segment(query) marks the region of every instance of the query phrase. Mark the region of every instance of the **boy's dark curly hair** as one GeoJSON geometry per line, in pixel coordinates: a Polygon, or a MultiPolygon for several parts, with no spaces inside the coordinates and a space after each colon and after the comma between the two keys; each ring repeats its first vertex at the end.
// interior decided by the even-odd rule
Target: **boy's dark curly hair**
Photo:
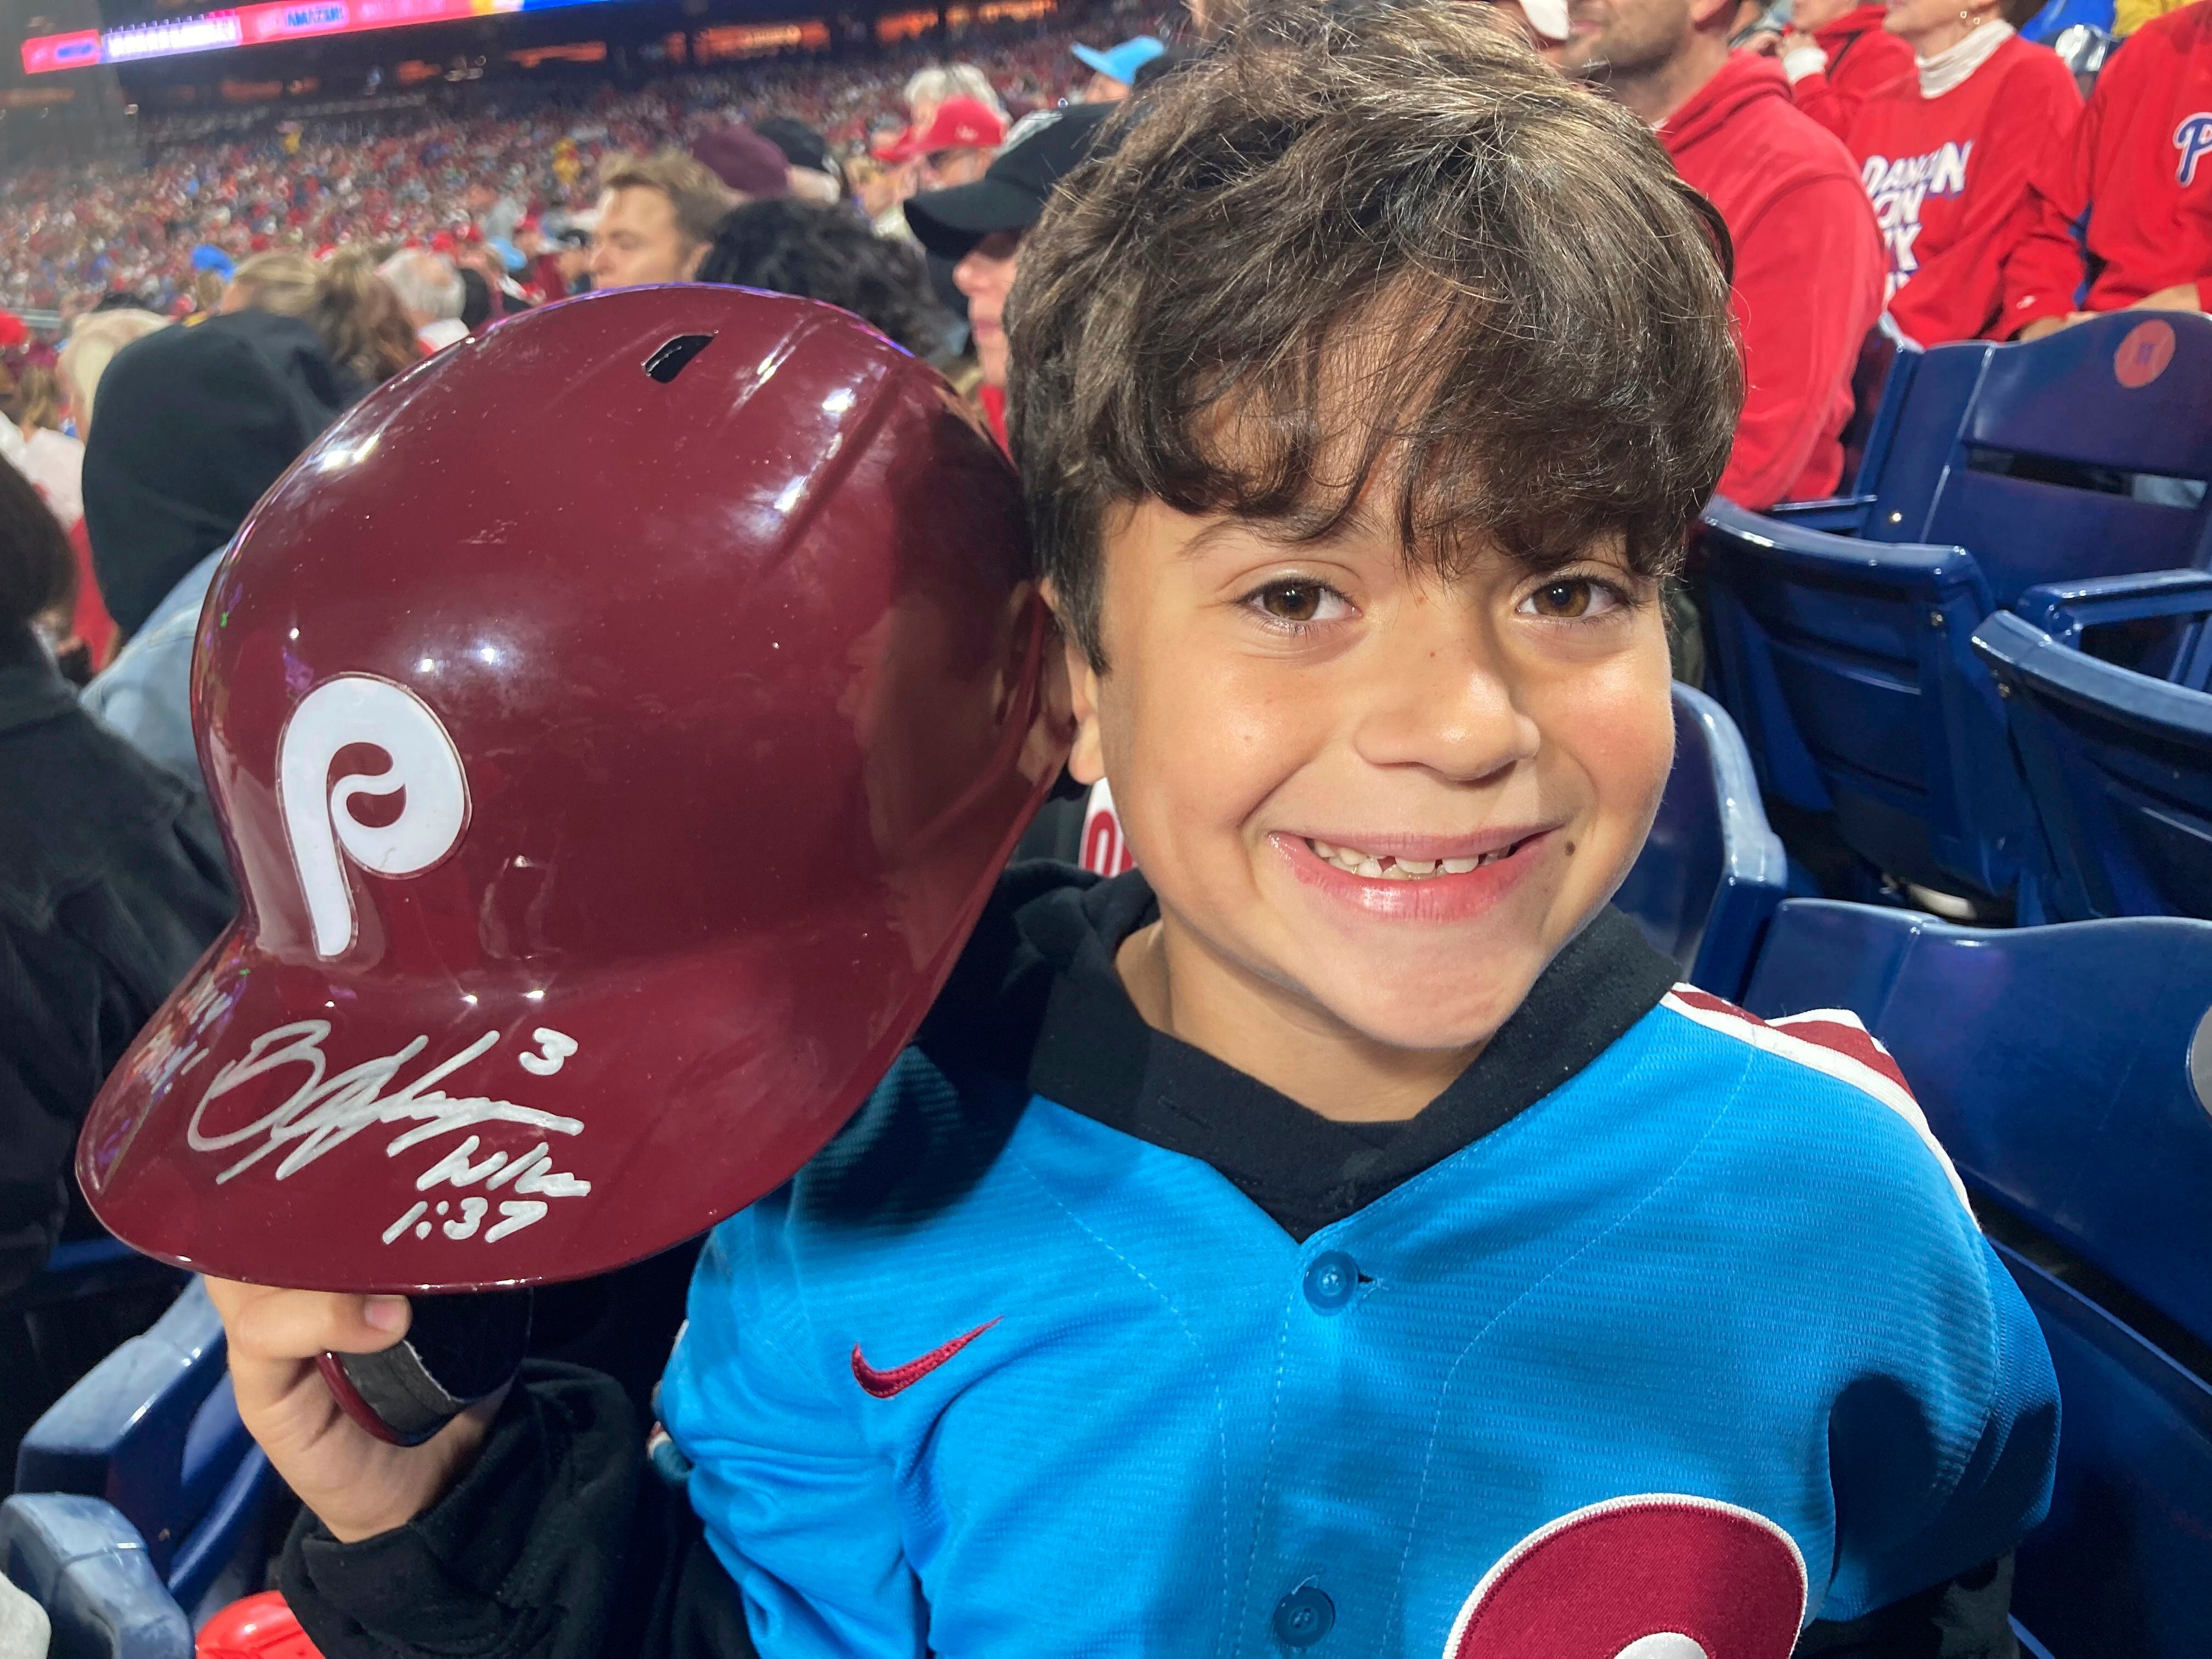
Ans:
{"type": "Polygon", "coordinates": [[[720,222],[695,279],[767,290],[825,302],[854,313],[911,353],[926,354],[938,344],[938,326],[927,297],[927,272],[920,253],[909,245],[880,237],[848,207],[822,205],[787,198],[747,202],[732,210],[720,222]]]}
{"type": "Polygon", "coordinates": [[[1064,623],[1098,665],[1101,533],[1110,509],[1151,497],[1188,514],[1237,514],[1292,540],[1328,534],[1363,500],[1395,522],[1408,556],[1448,571],[1490,545],[1545,570],[1617,536],[1632,568],[1649,575],[1668,570],[1727,461],[1743,389],[1731,319],[1727,230],[1635,116],[1559,76],[1484,6],[1445,0],[1328,5],[1293,0],[1247,15],[1224,43],[1123,107],[1025,240],[1010,306],[1012,435],[1043,573],[1057,585],[1064,623]]]}

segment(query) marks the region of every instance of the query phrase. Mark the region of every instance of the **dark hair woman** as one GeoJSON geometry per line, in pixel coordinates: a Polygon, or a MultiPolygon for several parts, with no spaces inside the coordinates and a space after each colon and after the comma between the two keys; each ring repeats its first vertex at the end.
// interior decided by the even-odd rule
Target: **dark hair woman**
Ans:
{"type": "Polygon", "coordinates": [[[96,1302],[68,1310],[27,1309],[15,1294],[34,1278],[60,1238],[99,1234],[70,1176],[78,1126],[112,1065],[229,917],[235,902],[222,845],[206,806],[191,787],[154,764],[82,708],[33,622],[69,603],[76,563],[58,525],[30,483],[0,465],[0,1455],[12,1468],[15,1441],[64,1386],[115,1343],[159,1310],[96,1302]]]}

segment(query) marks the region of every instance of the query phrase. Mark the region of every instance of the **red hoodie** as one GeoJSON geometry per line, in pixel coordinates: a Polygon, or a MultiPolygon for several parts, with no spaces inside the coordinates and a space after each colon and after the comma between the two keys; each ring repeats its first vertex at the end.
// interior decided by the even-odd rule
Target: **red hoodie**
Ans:
{"type": "Polygon", "coordinates": [[[1783,70],[1770,59],[1740,52],[1656,131],[1683,177],[1718,208],[1735,243],[1735,309],[1744,353],[1748,392],[1720,492],[1751,509],[1833,494],[1842,474],[1839,434],[1852,410],[1850,380],[1863,337],[1881,313],[1884,263],[1881,241],[1847,149],[1793,105],[1783,70]]]}
{"type": "Polygon", "coordinates": [[[1998,322],[2002,308],[2004,258],[2024,232],[2028,174],[2051,141],[2069,135],[2082,104],[2071,73],[2051,50],[2014,36],[2006,40],[1965,81],[1933,98],[1923,94],[1917,76],[1892,84],[1863,105],[1848,138],[1889,252],[1889,313],[1905,335],[1924,346],[1978,337],[1998,322]]]}
{"type": "Polygon", "coordinates": [[[1900,77],[1914,74],[1916,59],[1912,49],[1899,38],[1885,31],[1886,6],[1879,3],[1862,5],[1812,32],[1814,40],[1827,56],[1826,69],[1802,76],[1791,84],[1792,97],[1801,110],[1839,137],[1848,137],[1850,123],[1868,98],[1900,77]]]}
{"type": "Polygon", "coordinates": [[[2002,332],[2007,337],[2042,317],[2119,309],[2169,286],[2195,283],[2199,309],[2212,310],[2212,0],[2201,0],[2142,26],[2107,63],[2069,141],[2047,149],[2032,175],[2026,233],[2004,266],[2002,332]]]}

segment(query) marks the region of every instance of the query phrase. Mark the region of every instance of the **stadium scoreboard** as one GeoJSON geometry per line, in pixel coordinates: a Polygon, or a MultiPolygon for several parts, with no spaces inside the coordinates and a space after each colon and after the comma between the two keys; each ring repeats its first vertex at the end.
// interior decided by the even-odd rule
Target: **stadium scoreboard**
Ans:
{"type": "Polygon", "coordinates": [[[270,0],[234,9],[104,29],[88,29],[28,38],[21,45],[22,68],[29,74],[127,63],[245,46],[605,3],[601,0],[270,0]]]}

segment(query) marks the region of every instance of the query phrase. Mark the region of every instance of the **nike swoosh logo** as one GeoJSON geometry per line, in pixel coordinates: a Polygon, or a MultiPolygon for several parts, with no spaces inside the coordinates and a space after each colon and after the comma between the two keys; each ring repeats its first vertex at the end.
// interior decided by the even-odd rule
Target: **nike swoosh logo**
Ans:
{"type": "Polygon", "coordinates": [[[995,1318],[915,1359],[890,1370],[878,1370],[865,1360],[860,1345],[855,1343],[850,1360],[853,1376],[862,1389],[876,1398],[890,1398],[914,1384],[960,1352],[964,1347],[1000,1322],[995,1318]]]}

